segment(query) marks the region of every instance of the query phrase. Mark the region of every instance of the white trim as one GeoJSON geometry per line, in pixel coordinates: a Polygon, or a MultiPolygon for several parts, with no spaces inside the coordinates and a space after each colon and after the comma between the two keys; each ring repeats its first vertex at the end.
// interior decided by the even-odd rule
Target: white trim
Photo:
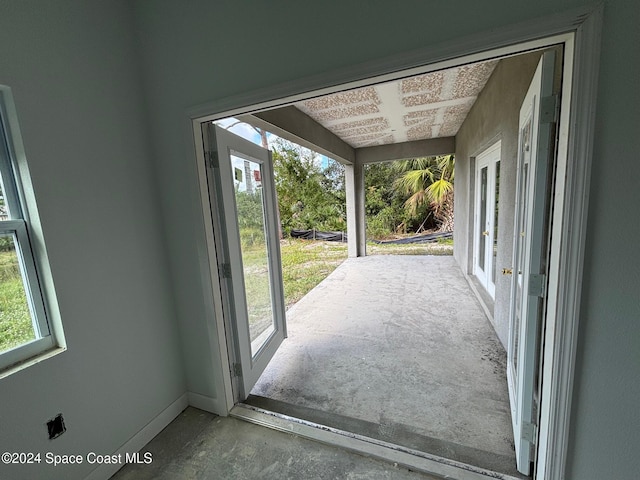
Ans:
{"type": "MultiPolygon", "coordinates": [[[[556,332],[546,331],[544,358],[544,384],[542,389],[541,418],[538,449],[543,464],[536,471],[536,480],[563,480],[566,463],[576,349],[587,212],[587,202],[592,151],[603,5],[577,9],[495,29],[412,52],[325,73],[196,106],[187,112],[189,119],[198,123],[285,105],[318,96],[497,57],[510,56],[528,50],[545,48],[555,44],[565,44],[566,52],[575,50],[574,65],[565,66],[565,74],[573,67],[573,75],[565,76],[565,84],[572,78],[571,95],[562,97],[561,125],[567,128],[570,120],[572,129],[567,137],[566,184],[561,227],[553,233],[563,236],[558,271],[550,273],[550,287],[557,289],[556,310],[547,312],[556,327],[556,332]]],[[[224,385],[230,384],[229,363],[222,358],[224,385]]],[[[219,345],[223,344],[224,330],[217,316],[216,323],[219,345]]],[[[226,351],[226,346],[221,346],[221,351],[226,351]]]]}
{"type": "Polygon", "coordinates": [[[577,25],[575,39],[565,43],[564,77],[561,110],[556,188],[560,181],[564,182],[564,197],[555,199],[554,217],[561,216],[561,223],[553,219],[552,234],[552,252],[544,345],[540,417],[540,428],[536,480],[563,480],[565,476],[570,429],[571,409],[580,307],[593,140],[594,136],[603,6],[599,5],[577,25]],[[573,57],[573,65],[567,60],[573,57]]]}
{"type": "Polygon", "coordinates": [[[242,404],[238,404],[231,412],[231,416],[259,425],[351,451],[366,456],[375,458],[419,472],[448,479],[465,480],[519,480],[511,475],[491,471],[457,461],[447,459],[412,449],[395,445],[390,443],[331,427],[242,404]]]}
{"type": "MultiPolygon", "coordinates": [[[[155,417],[117,450],[114,454],[121,454],[123,459],[125,454],[138,452],[178,416],[188,405],[187,398],[187,394],[184,394],[176,400],[155,417]]],[[[89,473],[84,480],[107,480],[125,465],[116,463],[117,464],[102,464],[89,473]]]]}
{"type": "MultiPolygon", "coordinates": [[[[203,304],[205,312],[210,345],[217,345],[218,354],[217,359],[223,369],[222,384],[215,385],[217,389],[221,389],[224,402],[219,402],[219,410],[208,410],[207,408],[197,407],[226,417],[235,403],[234,399],[229,358],[226,335],[218,268],[212,216],[207,179],[202,127],[198,120],[191,121],[197,167],[204,233],[204,245],[200,245],[198,249],[199,264],[201,268],[201,275],[203,290],[203,304]]],[[[215,355],[216,348],[212,348],[212,355],[215,355]]]]}
{"type": "Polygon", "coordinates": [[[226,410],[226,403],[224,399],[215,397],[211,397],[193,392],[187,392],[188,405],[199,409],[222,416],[226,416],[228,412],[226,410]],[[223,412],[222,414],[217,412],[223,412]]]}

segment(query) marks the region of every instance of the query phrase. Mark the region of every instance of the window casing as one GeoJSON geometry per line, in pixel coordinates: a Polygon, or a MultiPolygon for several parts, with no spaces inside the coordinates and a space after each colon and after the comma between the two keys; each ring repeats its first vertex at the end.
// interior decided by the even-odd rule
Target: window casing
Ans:
{"type": "Polygon", "coordinates": [[[22,186],[15,148],[18,132],[11,130],[8,113],[7,104],[10,99],[8,88],[0,86],[0,371],[31,358],[53,347],[54,341],[46,310],[35,256],[32,248],[30,223],[22,186]]]}

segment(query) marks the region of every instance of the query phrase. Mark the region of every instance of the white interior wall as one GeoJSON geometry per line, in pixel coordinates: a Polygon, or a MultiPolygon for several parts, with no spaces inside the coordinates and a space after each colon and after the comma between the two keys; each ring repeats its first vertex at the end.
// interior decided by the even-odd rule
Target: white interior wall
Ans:
{"type": "MultiPolygon", "coordinates": [[[[514,6],[507,0],[434,2],[404,1],[401,8],[386,2],[369,2],[365,10],[360,2],[255,2],[251,3],[159,0],[135,3],[148,97],[165,218],[172,220],[167,231],[179,317],[183,333],[189,389],[214,398],[220,394],[220,368],[216,351],[208,351],[216,340],[208,331],[203,291],[197,280],[201,274],[198,252],[204,247],[195,169],[187,119],[188,109],[233,95],[390,56],[547,15],[557,11],[591,4],[583,0],[546,0],[514,6]]],[[[629,214],[640,205],[640,196],[633,180],[640,177],[640,165],[637,161],[638,91],[633,83],[640,66],[632,46],[639,43],[637,30],[638,4],[622,0],[605,1],[602,62],[598,100],[592,196],[590,209],[576,384],[572,410],[573,428],[568,479],[628,478],[635,465],[635,451],[640,450],[638,436],[629,418],[640,395],[638,349],[640,306],[636,292],[640,286],[640,267],[633,240],[640,235],[640,222],[628,222],[629,214]]]]}
{"type": "MultiPolygon", "coordinates": [[[[186,392],[173,301],[156,185],[142,99],[143,93],[136,55],[131,11],[126,1],[101,2],[8,0],[0,2],[0,83],[12,88],[55,284],[68,351],[0,380],[0,451],[83,454],[90,451],[107,454],[115,452],[151,420],[186,392]],[[68,431],[50,442],[45,422],[63,412],[68,431]]],[[[47,467],[44,462],[19,469],[0,465],[1,479],[84,479],[96,465],[47,467]]]]}

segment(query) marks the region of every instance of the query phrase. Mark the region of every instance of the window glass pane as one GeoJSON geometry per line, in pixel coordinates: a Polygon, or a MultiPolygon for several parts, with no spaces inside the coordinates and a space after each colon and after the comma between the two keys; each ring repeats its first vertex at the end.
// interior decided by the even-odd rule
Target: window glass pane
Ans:
{"type": "Polygon", "coordinates": [[[0,172],[0,221],[9,220],[9,208],[7,200],[5,193],[4,182],[0,172]]]}
{"type": "Polygon", "coordinates": [[[485,231],[487,220],[487,193],[488,171],[488,167],[484,167],[481,169],[480,182],[480,212],[479,226],[480,228],[478,265],[481,270],[485,271],[486,249],[486,236],[488,232],[485,231]]]}
{"type": "Polygon", "coordinates": [[[18,256],[15,247],[15,239],[13,235],[0,235],[0,352],[19,346],[36,338],[28,304],[27,297],[21,273],[18,256]]]}
{"type": "Polygon", "coordinates": [[[232,155],[231,157],[235,184],[237,215],[240,237],[246,299],[252,355],[254,357],[275,329],[274,307],[272,298],[271,277],[269,266],[269,250],[266,239],[267,235],[262,183],[262,171],[261,164],[232,155]]]}

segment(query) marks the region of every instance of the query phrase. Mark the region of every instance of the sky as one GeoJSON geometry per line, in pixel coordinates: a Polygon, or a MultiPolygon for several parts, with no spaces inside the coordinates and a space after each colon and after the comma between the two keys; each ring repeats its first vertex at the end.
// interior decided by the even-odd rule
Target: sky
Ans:
{"type": "MultiPolygon", "coordinates": [[[[257,131],[251,126],[243,122],[239,122],[234,116],[214,122],[217,124],[231,132],[261,146],[261,138],[257,131]]],[[[329,158],[316,152],[315,152],[318,163],[319,163],[322,168],[326,168],[328,166],[329,158]]],[[[267,141],[270,149],[273,149],[273,145],[281,138],[274,134],[267,132],[267,141]]],[[[304,152],[310,150],[297,144],[293,144],[300,148],[304,152]]]]}

